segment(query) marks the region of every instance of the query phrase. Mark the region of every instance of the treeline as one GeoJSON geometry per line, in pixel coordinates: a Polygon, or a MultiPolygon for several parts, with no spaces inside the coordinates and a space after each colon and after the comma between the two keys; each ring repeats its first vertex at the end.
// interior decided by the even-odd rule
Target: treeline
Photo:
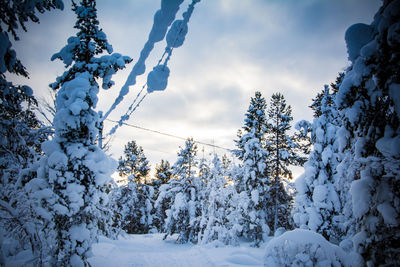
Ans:
{"type": "Polygon", "coordinates": [[[227,244],[238,244],[238,238],[243,237],[258,246],[270,233],[274,233],[279,228],[290,229],[294,227],[290,214],[293,204],[293,193],[288,190],[291,185],[292,174],[289,168],[290,164],[300,166],[305,162],[310,143],[308,137],[309,123],[303,122],[298,125],[299,130],[297,134],[291,136],[289,132],[291,128],[291,107],[287,105],[283,95],[278,93],[272,95],[269,109],[260,92],[256,92],[245,115],[245,124],[238,132],[237,149],[233,152],[241,163],[235,164],[228,159],[233,155],[220,157],[214,154],[211,161],[197,156],[197,146],[193,139],[189,138],[179,152],[177,160],[171,167],[168,161],[162,161],[156,168],[155,179],[148,181],[149,167],[142,148],[132,141],[125,146],[124,157],[120,159],[118,169],[121,176],[126,177],[127,184],[111,189],[111,197],[116,214],[113,222],[129,233],[146,233],[150,231],[163,232],[167,235],[178,234],[178,242],[210,242],[215,240],[227,244]]]}

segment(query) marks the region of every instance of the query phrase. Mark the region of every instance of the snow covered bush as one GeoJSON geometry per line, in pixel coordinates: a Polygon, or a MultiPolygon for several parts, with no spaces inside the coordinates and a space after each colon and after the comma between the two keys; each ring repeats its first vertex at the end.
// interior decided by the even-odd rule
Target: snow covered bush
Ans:
{"type": "Polygon", "coordinates": [[[268,267],[291,266],[354,266],[363,266],[363,261],[360,255],[353,253],[347,253],[341,248],[327,241],[321,235],[309,230],[295,229],[295,230],[286,232],[279,236],[274,238],[267,244],[264,259],[264,266],[268,267]]]}

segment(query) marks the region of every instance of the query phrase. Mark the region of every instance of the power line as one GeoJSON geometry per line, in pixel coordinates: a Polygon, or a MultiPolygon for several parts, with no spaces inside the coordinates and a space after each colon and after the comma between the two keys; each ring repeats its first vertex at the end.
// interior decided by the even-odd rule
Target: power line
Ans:
{"type": "MultiPolygon", "coordinates": [[[[139,126],[123,122],[121,123],[130,127],[136,128],[142,130],[166,136],[182,140],[187,140],[187,138],[182,137],[159,131],[146,128],[139,126]]],[[[207,143],[199,141],[194,140],[195,143],[221,149],[231,152],[232,152],[232,149],[228,149],[223,147],[212,144],[207,143]]],[[[106,120],[111,122],[118,123],[120,122],[113,120],[107,118],[106,120]]]]}

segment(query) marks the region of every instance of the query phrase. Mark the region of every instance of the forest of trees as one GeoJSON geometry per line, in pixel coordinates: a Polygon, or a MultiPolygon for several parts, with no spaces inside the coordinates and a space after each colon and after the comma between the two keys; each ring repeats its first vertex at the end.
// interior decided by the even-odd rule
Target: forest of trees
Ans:
{"type": "Polygon", "coordinates": [[[52,127],[39,120],[35,111],[38,104],[32,89],[24,85],[16,85],[6,80],[9,74],[27,77],[28,73],[12,48],[11,39],[18,40],[17,29],[24,28],[27,21],[39,22],[35,14],[63,8],[62,0],[18,1],[2,1],[0,37],[0,230],[0,266],[4,265],[6,257],[27,249],[33,253],[32,265],[87,266],[92,246],[101,235],[116,239],[120,233],[134,234],[163,233],[165,237],[176,234],[178,243],[211,243],[237,245],[243,240],[259,247],[269,238],[297,228],[313,231],[347,251],[359,253],[367,265],[396,266],[400,257],[400,129],[400,0],[384,0],[371,25],[355,24],[348,29],[345,37],[351,64],[331,85],[326,85],[315,97],[310,107],[314,113],[314,121],[293,123],[292,110],[282,93],[273,93],[268,103],[260,91],[255,92],[245,113],[243,126],[238,130],[235,149],[229,154],[221,156],[214,153],[210,158],[198,156],[198,145],[193,138],[188,138],[178,152],[174,163],[163,160],[156,166],[154,177],[150,175],[150,165],[141,146],[134,140],[128,141],[117,166],[99,145],[102,117],[95,111],[100,82],[104,90],[113,86],[112,76],[133,60],[114,52],[98,23],[95,0],[83,0],[71,6],[77,17],[75,25],[76,36],[69,37],[65,46],[51,60],[60,59],[65,65],[66,71],[49,86],[56,91],[56,110],[52,127]],[[304,166],[304,173],[295,181],[291,171],[292,166],[304,166]],[[116,170],[122,180],[116,184],[110,176],[116,170]]]}

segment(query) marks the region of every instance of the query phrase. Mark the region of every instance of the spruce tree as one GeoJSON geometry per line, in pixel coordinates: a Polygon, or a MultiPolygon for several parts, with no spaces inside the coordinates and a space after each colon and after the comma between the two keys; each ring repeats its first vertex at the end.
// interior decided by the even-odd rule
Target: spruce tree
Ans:
{"type": "Polygon", "coordinates": [[[199,200],[201,186],[201,181],[196,174],[198,166],[198,159],[196,158],[197,150],[197,146],[191,137],[185,141],[185,148],[181,148],[181,150],[178,154],[178,158],[176,162],[173,166],[173,178],[165,185],[160,188],[160,193],[156,203],[156,207],[160,207],[164,200],[170,200],[170,206],[166,213],[167,217],[165,221],[164,229],[166,234],[164,238],[175,233],[179,234],[178,235],[177,243],[185,243],[189,242],[196,243],[199,230],[199,224],[201,208],[199,200]]]}
{"type": "Polygon", "coordinates": [[[270,216],[274,219],[268,223],[273,233],[280,227],[287,229],[292,228],[292,223],[290,215],[292,204],[292,196],[287,193],[286,186],[293,177],[289,165],[300,166],[305,163],[306,157],[302,156],[303,151],[300,142],[296,136],[290,136],[289,132],[291,128],[291,122],[293,118],[291,115],[292,110],[290,105],[287,105],[283,95],[279,93],[272,94],[270,106],[268,110],[268,129],[266,135],[267,148],[270,154],[268,160],[268,165],[270,169],[272,183],[269,196],[273,204],[270,216]]]}
{"type": "MultiPolygon", "coordinates": [[[[32,207],[32,201],[26,191],[25,185],[35,177],[35,173],[30,170],[36,159],[42,153],[40,144],[51,135],[52,130],[41,123],[33,111],[38,104],[31,88],[25,85],[16,85],[6,79],[11,74],[22,77],[29,78],[28,72],[21,62],[17,57],[16,51],[12,47],[12,40],[19,41],[18,30],[27,31],[26,22],[40,23],[37,14],[57,8],[62,10],[63,6],[62,1],[51,0],[27,1],[3,0],[0,4],[0,123],[0,215],[0,254],[2,254],[3,240],[7,240],[9,246],[18,248],[13,252],[17,253],[21,250],[30,248],[35,258],[34,264],[41,264],[49,246],[46,242],[43,233],[43,222],[32,207]]],[[[5,265],[2,257],[0,255],[0,265],[5,265]]]]}
{"type": "Polygon", "coordinates": [[[145,183],[148,174],[150,170],[149,163],[143,151],[142,147],[137,145],[135,141],[131,141],[125,146],[124,153],[124,158],[120,156],[118,168],[119,175],[123,177],[131,176],[132,174],[134,181],[138,184],[145,183]]]}
{"type": "Polygon", "coordinates": [[[235,245],[238,243],[236,230],[233,226],[234,218],[231,218],[232,214],[232,210],[230,206],[232,197],[234,190],[233,186],[227,184],[227,180],[226,178],[228,174],[224,168],[223,163],[216,154],[212,161],[212,163],[208,175],[206,187],[204,190],[204,199],[202,202],[202,211],[200,223],[200,229],[198,239],[200,243],[204,244],[216,241],[229,245],[235,245]]]}
{"type": "Polygon", "coordinates": [[[237,135],[239,139],[235,140],[236,146],[239,148],[234,151],[234,153],[239,159],[243,160],[245,152],[245,140],[241,139],[243,135],[250,133],[254,130],[255,136],[259,141],[264,140],[264,135],[266,131],[266,126],[267,118],[265,113],[266,107],[266,103],[265,99],[261,94],[261,93],[257,91],[254,97],[251,97],[249,107],[245,115],[244,123],[243,128],[239,130],[237,135]]]}
{"type": "Polygon", "coordinates": [[[166,217],[166,213],[165,213],[168,208],[170,204],[168,200],[164,199],[158,206],[155,204],[160,194],[160,187],[168,183],[172,177],[172,169],[169,162],[166,160],[162,160],[156,167],[155,179],[152,180],[152,185],[154,189],[154,195],[153,199],[154,205],[154,213],[153,226],[160,232],[162,232],[166,217]]]}
{"type": "Polygon", "coordinates": [[[311,139],[313,146],[313,150],[304,166],[304,174],[296,180],[296,187],[295,208],[293,214],[295,224],[301,228],[306,228],[322,234],[326,239],[335,243],[339,242],[343,234],[340,228],[341,216],[342,209],[339,197],[340,193],[337,185],[338,175],[336,169],[339,163],[338,144],[336,137],[339,126],[338,112],[335,103],[335,94],[331,93],[329,86],[326,85],[323,91],[317,95],[311,107],[313,109],[315,118],[312,125],[312,134],[311,139]]]}
{"type": "Polygon", "coordinates": [[[155,173],[156,180],[153,180],[153,184],[161,184],[159,185],[166,184],[172,177],[172,169],[170,165],[169,161],[165,160],[161,160],[161,162],[160,163],[156,165],[156,175],[155,173]]]}
{"type": "Polygon", "coordinates": [[[111,191],[110,198],[111,203],[113,203],[113,208],[112,206],[114,212],[113,217],[113,224],[117,229],[121,229],[130,234],[137,233],[138,228],[137,225],[138,219],[136,210],[139,204],[138,190],[138,186],[134,180],[134,176],[129,176],[127,179],[128,182],[125,184],[115,188],[111,191]]]}
{"type": "Polygon", "coordinates": [[[238,134],[239,138],[236,142],[238,148],[235,153],[241,161],[241,173],[235,178],[235,185],[242,199],[238,208],[242,209],[243,224],[242,235],[254,242],[257,247],[265,238],[269,233],[267,208],[270,204],[269,199],[270,180],[268,167],[267,165],[269,153],[265,148],[266,116],[265,111],[266,107],[266,103],[260,92],[256,92],[254,97],[251,98],[249,107],[245,116],[244,125],[242,129],[238,134]]]}
{"type": "Polygon", "coordinates": [[[355,250],[363,256],[367,265],[377,265],[396,266],[400,257],[400,212],[399,208],[400,198],[400,153],[400,132],[399,128],[400,120],[400,75],[400,39],[399,30],[400,0],[384,0],[371,25],[361,24],[356,24],[348,28],[345,37],[348,49],[349,58],[353,64],[347,69],[338,91],[336,103],[343,119],[340,142],[343,149],[342,154],[348,165],[340,167],[347,169],[346,176],[351,185],[350,190],[353,214],[355,221],[353,240],[355,250]]]}
{"type": "Polygon", "coordinates": [[[46,219],[53,238],[54,250],[51,254],[54,258],[51,265],[67,266],[72,265],[76,266],[89,265],[87,260],[91,255],[91,246],[97,239],[99,233],[107,234],[110,220],[108,210],[106,210],[108,199],[106,191],[107,185],[111,180],[111,175],[115,167],[114,161],[104,154],[96,144],[98,129],[99,117],[95,109],[97,102],[97,94],[99,90],[97,79],[102,78],[102,87],[107,89],[112,85],[111,76],[129,62],[130,58],[116,54],[97,56],[103,52],[112,53],[112,48],[107,41],[105,33],[98,27],[97,13],[95,1],[83,0],[78,4],[73,1],[72,8],[78,18],[74,27],[78,31],[76,36],[69,38],[66,46],[59,52],[53,55],[52,59],[61,59],[67,67],[73,65],[50,86],[54,89],[59,89],[56,99],[56,114],[54,119],[55,135],[51,141],[46,142],[42,145],[45,155],[41,160],[39,169],[37,170],[38,178],[31,182],[31,187],[43,192],[40,196],[36,193],[38,207],[41,211],[41,216],[46,219]]]}

